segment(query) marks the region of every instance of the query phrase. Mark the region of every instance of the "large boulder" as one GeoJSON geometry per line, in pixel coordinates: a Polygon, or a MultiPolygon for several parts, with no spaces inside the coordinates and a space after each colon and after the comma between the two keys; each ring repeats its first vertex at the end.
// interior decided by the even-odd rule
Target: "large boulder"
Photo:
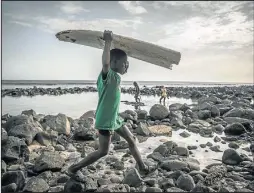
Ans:
{"type": "Polygon", "coordinates": [[[12,183],[16,184],[16,189],[17,191],[21,191],[23,188],[25,184],[25,176],[23,172],[24,171],[10,171],[5,173],[4,173],[1,180],[2,184],[2,186],[6,186],[12,184],[12,183]]]}
{"type": "Polygon", "coordinates": [[[8,120],[5,125],[5,128],[7,132],[8,133],[10,129],[11,129],[16,126],[20,125],[24,125],[25,124],[30,125],[36,127],[41,127],[41,125],[36,121],[34,121],[32,116],[20,115],[16,116],[14,116],[8,119],[8,120]]]}
{"type": "Polygon", "coordinates": [[[41,178],[35,177],[33,177],[29,179],[26,184],[24,188],[24,192],[47,192],[49,190],[49,186],[45,180],[41,178]]]}
{"type": "Polygon", "coordinates": [[[238,117],[248,119],[254,121],[254,110],[252,109],[245,109],[239,108],[235,108],[231,110],[223,115],[225,117],[238,117]]]}
{"type": "Polygon", "coordinates": [[[186,174],[182,174],[177,180],[176,184],[178,185],[176,186],[182,189],[188,191],[192,190],[195,186],[195,183],[193,179],[190,175],[186,174]]]}
{"type": "Polygon", "coordinates": [[[168,117],[169,113],[169,111],[165,106],[158,104],[154,104],[156,105],[153,105],[149,112],[150,116],[155,120],[161,120],[167,117],[168,117]]]}
{"type": "Polygon", "coordinates": [[[224,164],[231,165],[238,165],[241,161],[242,163],[243,159],[236,150],[232,149],[229,149],[225,150],[222,157],[222,161],[224,164]]]}
{"type": "Polygon", "coordinates": [[[200,110],[198,113],[198,118],[202,120],[207,120],[205,119],[211,118],[211,111],[207,110],[200,110]]]}
{"type": "Polygon", "coordinates": [[[55,152],[50,152],[44,151],[39,158],[38,157],[35,163],[35,167],[34,168],[35,172],[41,172],[49,170],[53,171],[57,171],[61,170],[64,164],[64,160],[62,158],[59,153],[55,152]]]}
{"type": "Polygon", "coordinates": [[[85,185],[81,182],[75,181],[74,179],[70,178],[65,184],[64,188],[64,192],[70,192],[68,193],[75,192],[85,192],[85,185]]]}
{"type": "Polygon", "coordinates": [[[3,160],[8,163],[9,162],[15,162],[19,160],[20,158],[24,160],[24,161],[28,161],[29,159],[29,150],[24,140],[17,138],[18,137],[9,136],[7,141],[6,143],[2,145],[1,149],[2,151],[2,155],[1,155],[3,160]]]}
{"type": "Polygon", "coordinates": [[[246,130],[244,126],[240,123],[232,123],[234,124],[227,125],[225,129],[224,128],[224,132],[225,134],[234,135],[240,135],[247,132],[246,131],[246,130]]]}
{"type": "Polygon", "coordinates": [[[44,129],[46,129],[48,127],[53,130],[57,131],[59,134],[63,134],[68,135],[70,134],[70,123],[66,115],[59,113],[59,114],[55,116],[51,115],[48,115],[44,117],[41,121],[41,123],[44,129]]]}
{"type": "Polygon", "coordinates": [[[17,137],[22,139],[23,138],[24,138],[26,143],[29,145],[31,144],[37,134],[38,133],[43,131],[42,128],[38,127],[33,126],[35,125],[29,124],[22,124],[13,127],[8,131],[8,135],[11,136],[17,137]]]}

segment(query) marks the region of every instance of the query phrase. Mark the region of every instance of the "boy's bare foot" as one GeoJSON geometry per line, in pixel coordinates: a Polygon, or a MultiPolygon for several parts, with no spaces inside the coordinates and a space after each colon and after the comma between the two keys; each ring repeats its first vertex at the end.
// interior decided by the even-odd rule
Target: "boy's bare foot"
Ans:
{"type": "Polygon", "coordinates": [[[150,174],[154,172],[154,170],[155,172],[157,168],[157,164],[156,166],[151,166],[145,165],[145,168],[141,170],[140,168],[139,171],[139,172],[141,176],[145,176],[150,174]]]}

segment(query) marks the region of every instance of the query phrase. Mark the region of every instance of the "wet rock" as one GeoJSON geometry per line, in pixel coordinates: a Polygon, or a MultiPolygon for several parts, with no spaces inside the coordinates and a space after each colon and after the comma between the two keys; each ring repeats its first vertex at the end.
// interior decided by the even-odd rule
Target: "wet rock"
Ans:
{"type": "Polygon", "coordinates": [[[75,180],[71,178],[72,179],[70,179],[65,183],[64,188],[64,192],[71,192],[69,193],[74,192],[84,192],[85,190],[85,185],[83,183],[76,181],[75,180]]]}
{"type": "Polygon", "coordinates": [[[16,192],[17,190],[17,185],[14,183],[12,183],[5,186],[2,186],[1,189],[2,192],[16,192]]]}
{"type": "Polygon", "coordinates": [[[254,120],[254,110],[250,109],[236,108],[235,108],[231,110],[222,116],[227,117],[238,117],[247,119],[252,120],[254,120]]]}
{"type": "Polygon", "coordinates": [[[45,130],[48,127],[53,130],[58,132],[60,134],[70,135],[70,123],[66,115],[59,113],[59,114],[55,116],[51,115],[48,115],[43,118],[43,120],[41,120],[41,124],[45,130]]]}
{"type": "Polygon", "coordinates": [[[242,157],[240,156],[238,152],[237,152],[233,149],[229,149],[225,150],[222,157],[222,161],[224,164],[231,165],[237,165],[241,162],[243,161],[242,157]]]}
{"type": "Polygon", "coordinates": [[[47,192],[49,188],[49,187],[46,181],[41,178],[35,177],[33,177],[29,179],[24,188],[24,191],[27,192],[47,192]]]}
{"type": "Polygon", "coordinates": [[[123,184],[127,184],[132,187],[137,187],[141,184],[142,180],[141,177],[138,172],[135,168],[133,168],[127,171],[123,180],[123,184]]]}
{"type": "Polygon", "coordinates": [[[147,119],[147,116],[148,112],[144,110],[137,110],[136,113],[137,111],[137,115],[138,119],[145,119],[143,120],[147,119]]]}
{"type": "Polygon", "coordinates": [[[226,167],[222,165],[218,165],[214,164],[208,169],[208,174],[205,178],[204,184],[208,186],[215,185],[220,182],[225,175],[226,175],[227,171],[226,167]]]}
{"type": "Polygon", "coordinates": [[[164,169],[168,171],[171,171],[182,170],[188,167],[188,164],[182,161],[176,160],[165,160],[167,161],[163,161],[160,166],[163,170],[164,169]]]}
{"type": "Polygon", "coordinates": [[[138,125],[138,126],[135,130],[138,135],[144,136],[148,136],[152,133],[151,132],[148,127],[146,123],[144,123],[140,122],[138,125]]]}
{"type": "Polygon", "coordinates": [[[220,111],[214,104],[211,108],[211,116],[214,117],[219,117],[220,115],[220,111]]]}
{"type": "Polygon", "coordinates": [[[206,146],[206,144],[200,144],[201,149],[202,148],[205,148],[206,146]]]}
{"type": "Polygon", "coordinates": [[[169,141],[167,142],[166,142],[161,145],[154,150],[154,152],[159,152],[162,156],[166,157],[172,155],[173,152],[175,147],[177,147],[177,144],[175,142],[169,141]]]}
{"type": "Polygon", "coordinates": [[[31,110],[26,110],[22,111],[21,115],[22,114],[28,116],[36,117],[34,116],[36,116],[36,112],[34,110],[30,109],[31,110]]]}
{"type": "Polygon", "coordinates": [[[188,150],[196,150],[197,148],[197,146],[193,145],[191,146],[187,146],[188,150]]]}
{"type": "Polygon", "coordinates": [[[215,137],[214,138],[214,142],[220,142],[222,140],[217,136],[215,137]]]}
{"type": "Polygon", "coordinates": [[[60,171],[64,164],[64,160],[61,157],[57,152],[46,152],[46,151],[42,153],[40,157],[36,160],[34,169],[36,173],[37,172],[40,172],[48,170],[55,171],[60,171]]]}
{"type": "Polygon", "coordinates": [[[214,126],[213,125],[212,130],[217,133],[222,133],[224,131],[224,127],[220,124],[214,126]]]}
{"type": "Polygon", "coordinates": [[[210,142],[208,142],[207,141],[206,146],[210,147],[214,145],[210,142]]]}
{"type": "Polygon", "coordinates": [[[190,175],[186,174],[181,175],[179,178],[178,177],[176,184],[178,185],[176,186],[184,190],[188,191],[192,190],[195,186],[194,180],[193,179],[190,175]]]}
{"type": "Polygon", "coordinates": [[[189,156],[189,153],[187,148],[183,147],[175,147],[174,150],[177,154],[177,155],[182,156],[189,156]]]}
{"type": "Polygon", "coordinates": [[[17,138],[18,137],[9,136],[7,141],[6,143],[2,145],[1,150],[2,148],[2,159],[6,162],[14,162],[20,160],[18,159],[23,159],[24,161],[28,161],[29,157],[29,150],[24,140],[17,138]]]}
{"type": "Polygon", "coordinates": [[[230,142],[228,145],[228,147],[234,149],[238,149],[239,147],[239,145],[238,144],[234,142],[230,142]]]}
{"type": "Polygon", "coordinates": [[[161,120],[165,118],[169,115],[169,111],[165,106],[157,104],[156,104],[151,107],[153,108],[151,108],[149,113],[151,117],[155,120],[161,120]]]}
{"type": "Polygon", "coordinates": [[[246,133],[246,131],[244,127],[241,123],[235,123],[228,125],[225,129],[225,131],[224,129],[225,134],[234,135],[240,135],[244,133],[246,133]]]}
{"type": "Polygon", "coordinates": [[[188,132],[184,131],[183,132],[179,134],[181,136],[185,138],[190,137],[190,134],[188,132]]]}
{"type": "Polygon", "coordinates": [[[1,144],[5,144],[8,140],[8,135],[5,129],[3,127],[1,130],[1,144]]]}
{"type": "Polygon", "coordinates": [[[215,152],[222,152],[220,149],[220,147],[221,146],[218,145],[210,147],[210,151],[211,150],[215,152]]]}
{"type": "Polygon", "coordinates": [[[10,136],[12,136],[20,138],[24,138],[26,143],[29,145],[30,145],[37,134],[38,133],[42,131],[43,130],[39,127],[35,127],[34,125],[25,124],[21,124],[16,126],[15,126],[9,129],[8,134],[10,136]]]}
{"type": "Polygon", "coordinates": [[[6,186],[12,184],[12,183],[16,184],[16,190],[18,191],[22,190],[25,184],[25,176],[23,172],[24,171],[11,171],[4,173],[1,180],[2,184],[2,186],[6,186]]]}
{"type": "Polygon", "coordinates": [[[5,125],[5,128],[8,134],[9,130],[16,126],[21,125],[27,125],[25,124],[30,125],[36,127],[41,127],[41,125],[37,122],[32,119],[34,118],[24,115],[17,115],[19,116],[14,116],[8,119],[8,120],[5,125]]]}
{"type": "Polygon", "coordinates": [[[198,118],[202,120],[207,120],[205,119],[211,118],[211,111],[207,110],[202,110],[198,112],[198,118]]]}

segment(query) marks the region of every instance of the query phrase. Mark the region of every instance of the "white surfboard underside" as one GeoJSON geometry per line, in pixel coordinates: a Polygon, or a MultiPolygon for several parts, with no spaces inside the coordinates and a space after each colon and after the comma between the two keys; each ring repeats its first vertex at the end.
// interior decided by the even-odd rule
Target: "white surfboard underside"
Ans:
{"type": "MultiPolygon", "coordinates": [[[[126,37],[114,34],[112,44],[112,48],[117,48],[122,50],[126,52],[128,56],[159,66],[169,69],[172,69],[172,65],[174,64],[178,65],[180,61],[181,57],[180,51],[179,52],[149,43],[131,38],[126,37]]],[[[103,32],[98,31],[84,30],[66,30],[56,34],[56,37],[61,41],[73,43],[96,48],[100,49],[104,48],[103,32]]]]}

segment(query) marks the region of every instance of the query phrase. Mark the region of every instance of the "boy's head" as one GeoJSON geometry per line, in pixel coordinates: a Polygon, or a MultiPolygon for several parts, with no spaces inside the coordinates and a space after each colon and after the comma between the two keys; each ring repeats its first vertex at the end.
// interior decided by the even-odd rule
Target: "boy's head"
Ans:
{"type": "Polygon", "coordinates": [[[133,84],[135,86],[137,86],[138,85],[136,81],[134,81],[133,84]]]}
{"type": "Polygon", "coordinates": [[[111,50],[110,51],[110,66],[112,70],[119,73],[123,75],[123,74],[127,73],[128,67],[129,67],[129,63],[127,59],[127,54],[123,51],[119,49],[113,49],[111,50]]]}

